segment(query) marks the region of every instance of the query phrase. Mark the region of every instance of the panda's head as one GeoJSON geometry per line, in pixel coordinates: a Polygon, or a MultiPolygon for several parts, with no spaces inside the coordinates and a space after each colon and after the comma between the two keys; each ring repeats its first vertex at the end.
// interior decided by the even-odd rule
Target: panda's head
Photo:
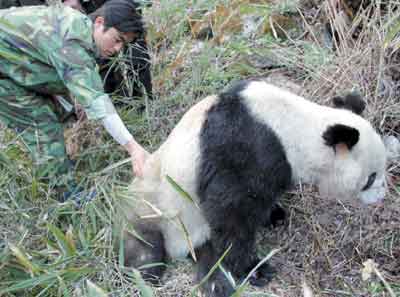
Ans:
{"type": "MultiPolygon", "coordinates": [[[[359,116],[354,115],[349,123],[336,123],[327,127],[322,136],[325,144],[332,149],[334,156],[332,165],[330,170],[328,170],[320,180],[319,189],[322,194],[339,197],[350,198],[357,196],[366,204],[380,202],[384,197],[386,190],[385,167],[386,169],[386,150],[382,140],[370,124],[359,116]]],[[[335,97],[333,100],[335,107],[347,109],[356,114],[359,115],[363,112],[365,105],[360,96],[354,93],[343,97],[335,97]]]]}

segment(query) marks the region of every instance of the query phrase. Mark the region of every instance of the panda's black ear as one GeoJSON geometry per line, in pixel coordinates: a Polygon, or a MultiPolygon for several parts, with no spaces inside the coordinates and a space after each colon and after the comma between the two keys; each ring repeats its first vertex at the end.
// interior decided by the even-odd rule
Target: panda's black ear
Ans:
{"type": "Polygon", "coordinates": [[[322,136],[324,140],[326,145],[331,146],[336,152],[336,148],[340,145],[346,145],[347,149],[351,150],[353,146],[357,143],[359,139],[359,135],[360,135],[358,130],[352,127],[340,124],[336,124],[328,127],[322,136]]]}
{"type": "Polygon", "coordinates": [[[347,94],[343,97],[344,96],[337,96],[332,98],[333,103],[336,108],[342,108],[347,109],[359,115],[361,115],[364,110],[366,106],[366,104],[361,95],[359,92],[352,92],[347,94]]]}

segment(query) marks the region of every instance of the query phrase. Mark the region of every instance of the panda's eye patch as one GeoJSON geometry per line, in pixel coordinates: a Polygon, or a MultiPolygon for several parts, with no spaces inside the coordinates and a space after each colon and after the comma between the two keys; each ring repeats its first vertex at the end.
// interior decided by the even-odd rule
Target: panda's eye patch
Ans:
{"type": "Polygon", "coordinates": [[[376,178],[376,172],[372,173],[368,178],[368,180],[366,184],[362,189],[362,191],[366,191],[367,190],[371,187],[374,182],[376,178]]]}

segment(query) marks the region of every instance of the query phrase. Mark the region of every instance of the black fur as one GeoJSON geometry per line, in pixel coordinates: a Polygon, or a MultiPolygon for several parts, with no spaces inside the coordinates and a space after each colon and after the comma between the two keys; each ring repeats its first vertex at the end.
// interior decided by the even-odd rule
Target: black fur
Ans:
{"type": "MultiPolygon", "coordinates": [[[[100,74],[104,81],[104,88],[106,93],[116,93],[122,96],[127,96],[136,99],[141,99],[145,92],[150,100],[152,97],[152,79],[150,69],[151,68],[150,61],[150,57],[148,52],[147,45],[144,39],[139,39],[134,42],[126,52],[127,58],[128,70],[127,77],[134,83],[131,94],[124,86],[124,78],[118,66],[111,66],[108,59],[100,59],[98,62],[100,66],[100,74]]],[[[118,101],[115,105],[119,105],[118,101]]]]}
{"type": "MultiPolygon", "coordinates": [[[[225,276],[221,270],[217,268],[214,272],[211,278],[205,283],[201,289],[202,292],[208,292],[204,295],[207,297],[213,297],[230,296],[234,293],[234,289],[232,285],[227,281],[225,276]]],[[[197,271],[196,282],[200,283],[210,270],[215,264],[218,259],[215,258],[215,253],[212,253],[213,249],[213,244],[209,241],[208,241],[200,247],[196,249],[196,255],[199,260],[198,262],[197,271]]]]}
{"type": "MultiPolygon", "coordinates": [[[[232,245],[230,253],[224,258],[223,266],[235,276],[240,279],[246,276],[249,271],[259,262],[255,248],[255,234],[258,228],[264,225],[276,200],[283,192],[289,188],[291,181],[291,168],[287,160],[283,146],[277,136],[266,124],[256,121],[245,105],[239,93],[247,86],[248,82],[242,81],[220,95],[219,101],[209,111],[200,135],[201,160],[198,169],[197,193],[200,199],[200,206],[212,230],[210,241],[203,250],[199,258],[199,274],[198,278],[202,278],[228,247],[232,245]]],[[[271,277],[271,269],[266,265],[259,270],[259,284],[265,284],[271,277]]],[[[220,278],[219,273],[209,279],[224,292],[217,296],[229,296],[229,292],[223,288],[228,286],[220,281],[216,282],[214,278],[220,278]]],[[[207,296],[213,296],[208,292],[207,296]]]]}
{"type": "Polygon", "coordinates": [[[283,225],[285,221],[287,215],[285,209],[278,204],[276,204],[272,207],[271,211],[270,216],[266,218],[267,220],[265,224],[265,226],[271,226],[276,227],[280,225],[283,225]]]}
{"type": "Polygon", "coordinates": [[[335,146],[340,143],[345,143],[349,150],[351,150],[354,145],[358,142],[359,138],[359,132],[357,129],[344,125],[340,124],[336,124],[332,126],[329,126],[323,134],[323,139],[325,140],[325,144],[329,146],[332,146],[335,150],[335,146]]]}
{"type": "Polygon", "coordinates": [[[364,110],[366,106],[366,104],[359,92],[353,92],[343,96],[337,96],[332,99],[333,103],[336,108],[342,108],[347,109],[355,113],[356,114],[361,115],[364,110]]]}
{"type": "Polygon", "coordinates": [[[151,267],[140,269],[142,275],[145,280],[157,285],[165,269],[165,265],[160,263],[165,263],[166,259],[166,254],[163,235],[157,224],[147,221],[135,223],[135,230],[141,238],[140,239],[125,231],[124,242],[124,265],[128,267],[140,268],[141,266],[151,264],[157,264],[151,267]]]}

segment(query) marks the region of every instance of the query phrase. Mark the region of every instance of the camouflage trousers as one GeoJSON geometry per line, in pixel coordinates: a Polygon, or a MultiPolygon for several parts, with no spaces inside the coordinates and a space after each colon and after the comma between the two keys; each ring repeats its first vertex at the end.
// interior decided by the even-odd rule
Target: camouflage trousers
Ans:
{"type": "Polygon", "coordinates": [[[16,130],[19,138],[29,151],[35,165],[35,174],[39,179],[44,179],[52,185],[57,186],[68,183],[72,178],[71,165],[66,153],[64,141],[63,126],[56,113],[54,104],[50,98],[47,98],[14,83],[11,79],[5,78],[0,76],[0,119],[7,127],[16,130]]]}

